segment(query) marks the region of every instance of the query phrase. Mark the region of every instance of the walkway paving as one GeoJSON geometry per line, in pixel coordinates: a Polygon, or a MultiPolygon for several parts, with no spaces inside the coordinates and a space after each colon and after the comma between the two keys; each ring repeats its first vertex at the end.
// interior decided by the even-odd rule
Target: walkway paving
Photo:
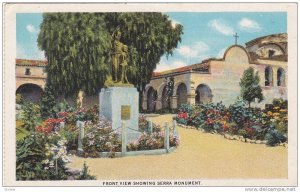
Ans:
{"type": "MultiPolygon", "coordinates": [[[[181,146],[174,152],[169,154],[153,156],[141,156],[117,158],[83,158],[75,157],[70,165],[72,168],[82,168],[84,160],[91,170],[91,174],[102,180],[107,179],[111,180],[116,179],[198,179],[247,178],[259,179],[260,178],[287,178],[288,172],[288,150],[284,147],[270,147],[260,144],[251,144],[238,141],[224,139],[219,135],[215,135],[195,130],[189,129],[179,128],[179,133],[181,140],[181,146]]],[[[172,115],[162,115],[160,116],[151,118],[154,123],[162,124],[166,121],[172,122],[172,115]]]]}

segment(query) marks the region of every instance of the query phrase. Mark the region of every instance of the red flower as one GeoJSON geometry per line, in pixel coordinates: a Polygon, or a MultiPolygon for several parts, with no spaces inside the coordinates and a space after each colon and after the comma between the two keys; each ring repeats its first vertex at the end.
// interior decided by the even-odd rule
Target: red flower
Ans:
{"type": "Polygon", "coordinates": [[[223,130],[224,132],[228,130],[228,125],[227,127],[226,121],[223,125],[223,130]]]}
{"type": "Polygon", "coordinates": [[[210,118],[208,118],[206,123],[209,124],[213,124],[213,120],[210,118]]]}
{"type": "Polygon", "coordinates": [[[69,113],[67,112],[59,112],[58,115],[60,117],[64,117],[68,116],[69,113]]]}

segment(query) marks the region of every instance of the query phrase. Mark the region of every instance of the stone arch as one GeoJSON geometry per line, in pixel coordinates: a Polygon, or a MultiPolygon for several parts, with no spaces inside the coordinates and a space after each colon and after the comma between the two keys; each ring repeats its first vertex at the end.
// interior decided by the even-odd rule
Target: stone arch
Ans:
{"type": "Polygon", "coordinates": [[[182,104],[188,103],[187,102],[187,87],[185,83],[181,83],[176,87],[177,103],[177,107],[178,109],[181,105],[182,104]]]}
{"type": "Polygon", "coordinates": [[[265,47],[266,48],[270,46],[273,46],[277,48],[281,51],[281,54],[285,54],[285,51],[283,47],[277,43],[273,42],[269,43],[267,43],[262,45],[261,47],[265,47]]]}
{"type": "Polygon", "coordinates": [[[147,91],[146,93],[147,97],[147,110],[150,112],[156,111],[155,110],[156,101],[157,97],[156,99],[157,95],[157,91],[151,86],[150,86],[147,91]]]}
{"type": "Polygon", "coordinates": [[[277,74],[277,86],[285,86],[285,73],[284,69],[280,67],[279,69],[278,67],[277,74]]]}
{"type": "Polygon", "coordinates": [[[158,91],[158,97],[161,98],[162,98],[162,94],[163,90],[167,84],[168,83],[164,82],[159,86],[158,91]]]}
{"type": "Polygon", "coordinates": [[[273,71],[271,66],[267,66],[265,69],[265,86],[273,86],[273,71]]]}
{"type": "Polygon", "coordinates": [[[208,85],[204,84],[199,84],[196,89],[195,92],[196,93],[195,102],[196,104],[205,103],[203,104],[207,103],[212,102],[212,100],[213,96],[212,91],[208,85]]]}
{"type": "Polygon", "coordinates": [[[24,99],[25,100],[30,101],[35,103],[39,102],[40,99],[42,95],[43,91],[42,87],[41,87],[38,85],[30,83],[26,83],[19,86],[16,91],[16,94],[21,94],[24,99]]]}

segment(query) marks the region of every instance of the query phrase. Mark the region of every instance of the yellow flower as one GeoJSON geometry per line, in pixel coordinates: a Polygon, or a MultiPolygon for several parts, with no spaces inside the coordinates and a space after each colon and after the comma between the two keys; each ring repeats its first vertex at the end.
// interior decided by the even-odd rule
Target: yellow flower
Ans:
{"type": "Polygon", "coordinates": [[[278,109],[281,108],[277,106],[275,107],[274,108],[274,109],[278,109]]]}
{"type": "Polygon", "coordinates": [[[285,109],[282,109],[279,111],[283,113],[286,112],[288,111],[285,109]]]}

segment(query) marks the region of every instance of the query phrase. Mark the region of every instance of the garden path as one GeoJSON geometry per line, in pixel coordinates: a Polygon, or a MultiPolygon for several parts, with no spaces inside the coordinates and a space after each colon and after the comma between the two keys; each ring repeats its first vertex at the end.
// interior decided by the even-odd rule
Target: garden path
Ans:
{"type": "MultiPolygon", "coordinates": [[[[186,129],[179,127],[179,134],[182,144],[173,152],[169,154],[146,156],[140,156],[117,158],[86,158],[74,157],[72,162],[69,166],[73,168],[82,168],[85,160],[90,170],[90,174],[96,176],[98,180],[129,179],[211,179],[234,178],[251,178],[255,179],[264,178],[287,178],[288,174],[288,152],[287,148],[281,146],[275,147],[268,147],[262,144],[251,144],[238,141],[225,139],[220,135],[216,135],[191,129],[186,129]]],[[[162,116],[152,117],[151,120],[155,123],[163,125],[165,121],[172,122],[172,115],[160,115],[162,116]]]]}

